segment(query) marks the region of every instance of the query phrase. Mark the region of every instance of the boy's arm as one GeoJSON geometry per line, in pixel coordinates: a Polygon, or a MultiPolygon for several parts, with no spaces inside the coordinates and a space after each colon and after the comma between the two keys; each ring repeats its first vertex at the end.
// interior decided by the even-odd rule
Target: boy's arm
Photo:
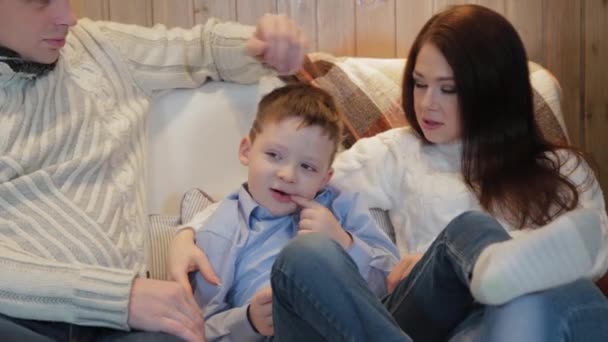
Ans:
{"type": "Polygon", "coordinates": [[[204,279],[200,273],[196,273],[192,284],[195,298],[204,311],[205,317],[205,332],[207,341],[258,341],[264,339],[252,327],[247,316],[247,306],[233,308],[227,300],[227,295],[234,283],[235,264],[238,252],[235,242],[239,228],[238,223],[229,216],[232,206],[228,204],[224,207],[220,206],[210,218],[201,226],[196,235],[197,246],[204,251],[211,265],[220,277],[222,283],[218,286],[211,284],[204,279]]]}
{"type": "Polygon", "coordinates": [[[392,243],[388,237],[377,225],[370,213],[368,207],[359,194],[355,194],[342,192],[334,201],[332,205],[333,211],[339,213],[338,217],[343,228],[352,236],[353,242],[350,248],[345,251],[353,258],[359,269],[361,274],[366,280],[375,294],[381,296],[387,293],[386,277],[397,263],[399,259],[397,247],[392,243]]]}

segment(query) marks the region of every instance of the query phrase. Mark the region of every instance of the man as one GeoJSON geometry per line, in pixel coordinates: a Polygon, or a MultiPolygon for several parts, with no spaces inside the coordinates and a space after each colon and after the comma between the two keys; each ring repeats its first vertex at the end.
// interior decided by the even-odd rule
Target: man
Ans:
{"type": "MultiPolygon", "coordinates": [[[[33,340],[80,340],[93,336],[125,340],[144,339],[204,341],[204,325],[202,316],[191,294],[177,282],[147,279],[144,239],[146,224],[144,169],[145,133],[145,115],[153,96],[167,89],[199,86],[209,78],[252,83],[272,68],[282,75],[298,70],[302,62],[306,40],[298,27],[284,16],[265,15],[254,28],[212,20],[191,30],[141,27],[83,20],[77,23],[68,0],[0,0],[0,265],[0,335],[10,339],[33,340]]],[[[210,271],[209,281],[219,282],[210,271]]]]}

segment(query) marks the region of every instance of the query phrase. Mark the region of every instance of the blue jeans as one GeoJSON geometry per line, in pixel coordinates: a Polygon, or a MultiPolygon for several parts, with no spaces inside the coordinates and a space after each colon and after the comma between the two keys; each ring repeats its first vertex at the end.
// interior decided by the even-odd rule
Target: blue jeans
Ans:
{"type": "Polygon", "coordinates": [[[157,342],[182,341],[178,338],[164,333],[132,331],[130,332],[103,328],[78,326],[69,323],[28,320],[14,318],[0,314],[0,340],[5,341],[36,342],[71,341],[124,342],[157,342]]]}
{"type": "Polygon", "coordinates": [[[276,341],[444,341],[608,341],[608,302],[594,284],[586,280],[520,297],[502,306],[483,306],[475,302],[469,291],[469,280],[474,264],[482,250],[491,244],[511,238],[496,220],[484,213],[468,212],[454,219],[437,238],[407,278],[401,281],[394,292],[381,301],[373,295],[360,275],[355,264],[339,245],[319,235],[311,234],[297,238],[282,251],[274,265],[271,276],[273,291],[273,316],[276,341]]]}

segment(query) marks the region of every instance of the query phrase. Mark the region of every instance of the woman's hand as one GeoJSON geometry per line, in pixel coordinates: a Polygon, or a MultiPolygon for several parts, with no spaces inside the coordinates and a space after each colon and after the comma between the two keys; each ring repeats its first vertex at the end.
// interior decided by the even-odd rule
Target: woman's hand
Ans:
{"type": "Polygon", "coordinates": [[[172,240],[169,249],[169,254],[167,263],[169,279],[175,281],[181,285],[188,293],[192,293],[192,289],[188,277],[188,272],[200,271],[202,275],[210,284],[218,285],[222,282],[215,273],[207,257],[201,249],[194,243],[194,232],[192,228],[185,228],[177,233],[172,240]]]}
{"type": "Polygon", "coordinates": [[[402,280],[408,276],[413,268],[423,256],[420,252],[416,254],[409,254],[403,257],[401,261],[397,264],[389,274],[386,279],[387,285],[388,293],[392,293],[397,286],[402,280]]]}

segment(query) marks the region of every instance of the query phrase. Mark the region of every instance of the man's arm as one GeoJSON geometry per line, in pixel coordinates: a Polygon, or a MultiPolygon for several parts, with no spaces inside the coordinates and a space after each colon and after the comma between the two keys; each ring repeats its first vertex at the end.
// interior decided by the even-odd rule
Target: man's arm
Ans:
{"type": "Polygon", "coordinates": [[[150,93],[160,90],[197,87],[209,79],[231,81],[241,83],[253,83],[258,81],[261,76],[277,72],[284,74],[295,72],[302,63],[306,44],[306,39],[297,25],[283,15],[267,15],[260,18],[256,27],[249,26],[210,19],[205,25],[198,25],[191,29],[174,28],[170,29],[160,25],[151,28],[108,22],[92,22],[88,20],[81,20],[80,25],[73,30],[77,33],[80,27],[104,43],[107,42],[121,54],[126,61],[137,83],[145,90],[150,93]]]}

